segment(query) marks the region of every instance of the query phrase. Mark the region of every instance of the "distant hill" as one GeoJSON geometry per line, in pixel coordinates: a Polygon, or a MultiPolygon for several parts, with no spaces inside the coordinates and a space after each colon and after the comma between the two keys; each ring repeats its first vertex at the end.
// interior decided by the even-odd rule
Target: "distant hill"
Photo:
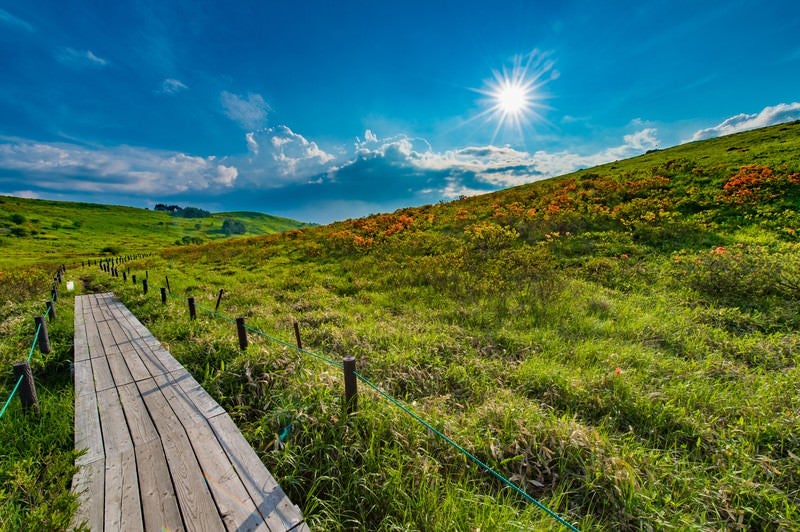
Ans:
{"type": "Polygon", "coordinates": [[[238,236],[264,235],[313,225],[289,219],[253,212],[214,213],[204,218],[182,218],[166,212],[120,206],[28,199],[0,195],[0,267],[41,262],[62,261],[71,257],[82,258],[157,250],[170,246],[196,244],[238,236]]]}

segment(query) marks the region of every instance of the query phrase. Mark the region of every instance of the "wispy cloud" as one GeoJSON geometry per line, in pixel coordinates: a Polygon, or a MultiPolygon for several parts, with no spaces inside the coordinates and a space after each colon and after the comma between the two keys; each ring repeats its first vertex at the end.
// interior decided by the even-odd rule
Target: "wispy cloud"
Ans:
{"type": "Polygon", "coordinates": [[[108,65],[110,61],[98,56],[90,50],[81,51],[70,48],[63,48],[58,52],[56,57],[61,63],[69,66],[88,67],[104,67],[108,65]]]}
{"type": "Polygon", "coordinates": [[[246,96],[241,96],[225,91],[220,94],[221,103],[226,115],[245,129],[250,130],[255,130],[265,126],[269,107],[265,100],[260,94],[250,93],[246,96]]]}
{"type": "Polygon", "coordinates": [[[757,114],[740,114],[730,117],[714,127],[698,130],[691,138],[684,141],[685,142],[707,139],[771,125],[783,123],[800,119],[800,103],[783,103],[773,106],[766,107],[757,114]]]}
{"type": "Polygon", "coordinates": [[[188,89],[188,86],[179,80],[172,78],[168,78],[162,81],[161,87],[159,93],[173,95],[188,89]]]}
{"type": "Polygon", "coordinates": [[[14,174],[28,178],[35,177],[35,182],[40,191],[59,192],[77,192],[132,195],[137,197],[145,195],[174,195],[189,191],[208,190],[221,190],[233,186],[238,176],[238,168],[213,157],[202,157],[150,149],[125,146],[106,148],[89,148],[67,143],[43,143],[22,139],[0,144],[0,166],[4,171],[0,178],[0,186],[13,186],[21,181],[14,174]]]}
{"type": "Polygon", "coordinates": [[[35,31],[32,25],[26,21],[16,16],[1,8],[0,9],[0,22],[9,26],[31,32],[35,31]]]}

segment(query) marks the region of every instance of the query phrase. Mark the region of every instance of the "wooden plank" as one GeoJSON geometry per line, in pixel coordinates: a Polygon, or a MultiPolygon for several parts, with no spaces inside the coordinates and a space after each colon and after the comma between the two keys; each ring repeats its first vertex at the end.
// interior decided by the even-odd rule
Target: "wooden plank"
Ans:
{"type": "Polygon", "coordinates": [[[262,514],[271,530],[287,530],[300,525],[303,521],[302,513],[288,498],[269,472],[252,448],[244,438],[228,414],[224,413],[210,419],[209,422],[221,445],[228,455],[237,473],[262,514]]]}
{"type": "Polygon", "coordinates": [[[91,362],[90,360],[81,360],[75,362],[73,366],[74,376],[74,383],[75,397],[91,394],[95,394],[94,383],[91,362]]]}
{"type": "Polygon", "coordinates": [[[78,507],[73,522],[73,528],[78,528],[82,525],[86,526],[89,530],[102,531],[104,523],[104,483],[105,461],[102,459],[86,464],[79,465],[78,472],[74,475],[72,483],[72,492],[78,496],[78,507]]]}
{"type": "Polygon", "coordinates": [[[175,383],[180,387],[183,392],[192,402],[202,414],[206,418],[210,418],[226,412],[200,385],[184,368],[173,372],[170,374],[175,383]]]}
{"type": "Polygon", "coordinates": [[[96,396],[94,392],[75,396],[75,421],[74,444],[76,450],[87,449],[86,453],[76,459],[76,464],[83,465],[102,459],[104,455],[100,421],[96,396]]]}
{"type": "Polygon", "coordinates": [[[105,463],[105,493],[104,516],[105,530],[111,531],[120,530],[143,530],[143,520],[139,488],[139,482],[134,448],[130,448],[128,451],[114,453],[106,456],[105,463]]]}
{"type": "Polygon", "coordinates": [[[162,375],[155,379],[166,399],[185,429],[223,521],[227,530],[256,530],[269,531],[263,518],[232,465],[229,458],[218,442],[214,433],[208,424],[205,417],[182,391],[170,375],[162,375]]]}
{"type": "Polygon", "coordinates": [[[93,357],[91,361],[95,385],[95,389],[98,391],[114,387],[114,382],[107,359],[106,357],[93,357]]]}
{"type": "Polygon", "coordinates": [[[74,361],[81,361],[90,358],[86,332],[85,320],[83,314],[83,303],[86,296],[75,296],[74,326],[74,361]]]}
{"type": "Polygon", "coordinates": [[[129,346],[133,349],[145,367],[150,376],[160,375],[168,372],[167,368],[162,363],[148,348],[139,346],[136,342],[132,342],[129,346]]]}
{"type": "Polygon", "coordinates": [[[187,529],[215,531],[222,529],[223,525],[221,519],[187,435],[180,422],[156,383],[153,379],[146,379],[136,384],[158,430],[161,439],[181,511],[187,529]]]}
{"type": "Polygon", "coordinates": [[[135,454],[139,479],[142,512],[146,530],[184,530],[184,526],[161,441],[155,440],[135,446],[135,454]]]}
{"type": "Polygon", "coordinates": [[[129,343],[121,346],[121,353],[126,363],[134,381],[142,380],[151,376],[145,364],[132,344],[129,343]]]}
{"type": "Polygon", "coordinates": [[[111,388],[97,393],[97,400],[103,436],[103,448],[106,455],[107,456],[113,453],[117,453],[133,449],[133,442],[128,427],[119,395],[116,388],[111,388]]]}
{"type": "Polygon", "coordinates": [[[117,388],[131,437],[135,447],[142,446],[159,438],[158,433],[147,409],[135,384],[131,383],[117,388]]]}

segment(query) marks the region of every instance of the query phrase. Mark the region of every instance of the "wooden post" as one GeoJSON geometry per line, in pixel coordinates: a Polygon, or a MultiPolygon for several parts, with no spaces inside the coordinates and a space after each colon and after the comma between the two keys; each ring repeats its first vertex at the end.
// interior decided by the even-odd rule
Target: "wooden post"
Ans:
{"type": "Polygon", "coordinates": [[[136,284],[136,275],[134,275],[136,274],[132,275],[132,280],[133,284],[136,284]]]}
{"type": "Polygon", "coordinates": [[[166,284],[167,291],[171,293],[171,289],[169,283],[168,276],[165,276],[166,284]]]}
{"type": "Polygon", "coordinates": [[[58,299],[59,294],[58,289],[59,288],[55,287],[51,290],[51,297],[52,301],[57,301],[58,299]]]}
{"type": "Polygon", "coordinates": [[[248,343],[247,334],[244,323],[244,317],[236,318],[236,324],[240,350],[246,350],[248,343]]]}
{"type": "Polygon", "coordinates": [[[143,293],[146,295],[148,292],[148,281],[147,279],[143,279],[142,282],[143,289],[143,293]]]}
{"type": "Polygon", "coordinates": [[[127,281],[127,274],[124,270],[123,272],[123,280],[126,281],[127,281]]]}
{"type": "Polygon", "coordinates": [[[161,300],[162,304],[166,304],[167,298],[166,288],[162,287],[160,289],[161,296],[161,300]]]}
{"type": "Polygon", "coordinates": [[[293,322],[293,326],[295,334],[297,347],[301,350],[303,348],[300,334],[299,326],[298,322],[295,320],[293,322]]]}
{"type": "Polygon", "coordinates": [[[39,330],[39,348],[42,354],[46,354],[50,353],[51,349],[49,338],[47,330],[46,324],[42,316],[35,316],[35,324],[39,330]]]}
{"type": "Polygon", "coordinates": [[[196,319],[196,314],[195,301],[194,297],[189,297],[188,299],[188,303],[190,318],[192,319],[196,319]]]}
{"type": "Polygon", "coordinates": [[[38,398],[36,392],[31,370],[28,361],[15,364],[13,368],[15,380],[22,376],[21,384],[19,389],[22,406],[26,410],[33,408],[34,412],[38,414],[39,412],[38,398]]]}
{"type": "Polygon", "coordinates": [[[223,289],[220,289],[216,303],[215,308],[215,312],[218,311],[219,306],[223,295],[223,289]]]}
{"type": "Polygon", "coordinates": [[[347,414],[351,414],[357,411],[357,379],[355,373],[356,366],[355,363],[355,358],[351,356],[346,356],[343,360],[344,379],[345,389],[345,409],[347,414]]]}
{"type": "Polygon", "coordinates": [[[56,312],[55,307],[53,301],[47,301],[46,305],[47,309],[46,314],[51,322],[55,320],[56,318],[56,312]]]}

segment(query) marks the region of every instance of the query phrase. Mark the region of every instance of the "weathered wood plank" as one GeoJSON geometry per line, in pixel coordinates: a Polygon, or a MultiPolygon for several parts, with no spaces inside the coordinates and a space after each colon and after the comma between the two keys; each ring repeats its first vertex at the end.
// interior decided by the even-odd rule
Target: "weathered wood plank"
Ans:
{"type": "Polygon", "coordinates": [[[142,512],[146,530],[181,530],[185,529],[172,483],[161,440],[154,440],[135,447],[135,454],[139,479],[142,512]]]}
{"type": "Polygon", "coordinates": [[[107,358],[98,356],[91,359],[93,373],[95,385],[95,389],[98,391],[114,387],[114,382],[108,362],[107,358]]]}
{"type": "Polygon", "coordinates": [[[222,529],[223,525],[221,519],[187,435],[180,422],[156,383],[153,379],[146,379],[136,384],[157,428],[162,442],[178,501],[187,529],[215,531],[222,529]]]}
{"type": "Polygon", "coordinates": [[[140,498],[138,474],[134,448],[130,447],[127,451],[108,454],[105,460],[105,493],[104,516],[105,530],[141,530],[143,526],[143,519],[140,498]]]}
{"type": "Polygon", "coordinates": [[[197,408],[202,415],[206,418],[210,418],[226,412],[200,385],[184,368],[170,373],[170,375],[174,381],[197,408]]]}
{"type": "Polygon", "coordinates": [[[79,506],[73,520],[74,529],[84,525],[91,530],[98,531],[103,530],[104,518],[104,487],[105,465],[104,458],[80,465],[78,471],[73,477],[72,490],[78,497],[79,506]]]}
{"type": "Polygon", "coordinates": [[[122,355],[125,360],[133,379],[136,381],[151,377],[151,374],[147,367],[132,344],[128,343],[121,346],[122,355]]]}
{"type": "Polygon", "coordinates": [[[147,409],[135,384],[131,383],[117,388],[131,437],[135,447],[142,446],[159,438],[158,433],[147,409]]]}
{"type": "Polygon", "coordinates": [[[209,422],[221,445],[231,459],[234,468],[262,514],[271,530],[288,530],[302,523],[303,519],[300,509],[293,505],[259,458],[253,449],[244,438],[228,414],[224,413],[211,418],[209,422]]]}
{"type": "Polygon", "coordinates": [[[76,459],[76,464],[83,465],[102,459],[104,455],[102,434],[96,396],[94,392],[75,396],[75,423],[74,442],[76,450],[88,449],[85,453],[76,459]]]}
{"type": "Polygon", "coordinates": [[[73,364],[75,397],[77,397],[95,393],[94,383],[92,371],[91,361],[89,359],[77,361],[73,364]]]}
{"type": "Polygon", "coordinates": [[[74,361],[81,361],[90,358],[86,332],[85,320],[83,314],[83,307],[85,296],[75,296],[74,326],[74,361]]]}
{"type": "Polygon", "coordinates": [[[190,399],[183,394],[181,389],[170,375],[162,375],[155,379],[166,399],[185,429],[216,504],[227,530],[254,530],[269,531],[263,518],[232,465],[229,458],[218,442],[204,415],[190,399]]]}

